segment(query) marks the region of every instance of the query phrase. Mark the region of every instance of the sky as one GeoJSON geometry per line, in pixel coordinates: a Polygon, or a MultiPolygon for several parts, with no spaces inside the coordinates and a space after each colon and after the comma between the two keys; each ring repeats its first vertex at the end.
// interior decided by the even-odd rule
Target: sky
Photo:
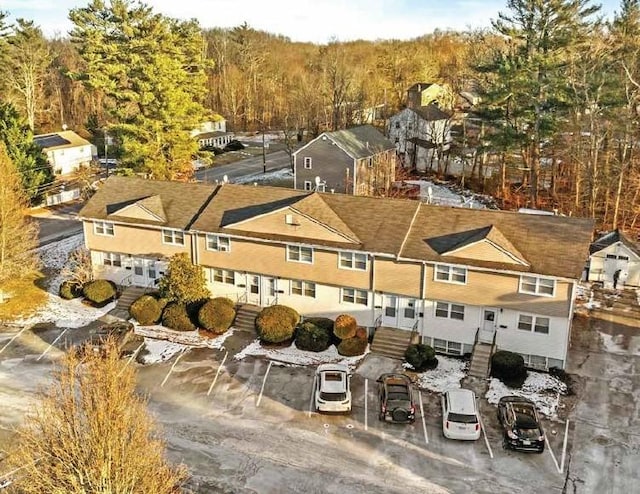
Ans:
{"type": "MultiPolygon", "coordinates": [[[[253,28],[287,36],[292,40],[325,43],[333,39],[344,41],[359,39],[373,40],[380,39],[409,39],[432,32],[436,29],[444,30],[448,29],[463,30],[490,26],[491,19],[495,19],[499,11],[506,11],[507,0],[177,0],[148,0],[144,2],[158,12],[171,17],[182,19],[197,18],[202,28],[237,26],[245,22],[253,28]]],[[[20,17],[34,22],[41,27],[46,36],[65,36],[72,27],[67,15],[70,9],[87,6],[90,0],[0,0],[0,10],[10,13],[10,21],[20,17]]],[[[620,8],[620,0],[601,0],[602,11],[607,17],[620,8]]]]}

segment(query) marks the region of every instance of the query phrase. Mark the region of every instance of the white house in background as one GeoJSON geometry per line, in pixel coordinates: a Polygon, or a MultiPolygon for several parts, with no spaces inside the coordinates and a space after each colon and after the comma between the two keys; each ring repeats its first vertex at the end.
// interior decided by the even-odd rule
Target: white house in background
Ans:
{"type": "Polygon", "coordinates": [[[388,136],[390,140],[394,142],[403,167],[414,169],[423,172],[435,166],[442,153],[448,151],[451,143],[451,115],[443,111],[433,103],[425,106],[406,108],[389,118],[388,136]]]}
{"type": "Polygon", "coordinates": [[[197,140],[200,148],[211,147],[215,147],[224,148],[235,136],[234,134],[226,131],[226,119],[218,114],[214,114],[211,121],[203,122],[190,132],[191,137],[197,140]]]}
{"type": "Polygon", "coordinates": [[[616,229],[600,237],[591,244],[590,251],[589,264],[587,274],[587,281],[602,282],[605,288],[613,288],[614,272],[619,271],[618,288],[629,286],[640,287],[640,248],[620,231],[616,229]]]}
{"type": "Polygon", "coordinates": [[[88,141],[84,139],[74,132],[69,130],[64,131],[34,136],[34,140],[46,155],[49,162],[55,174],[64,175],[75,171],[82,166],[88,166],[93,159],[97,158],[97,148],[88,141]]]}

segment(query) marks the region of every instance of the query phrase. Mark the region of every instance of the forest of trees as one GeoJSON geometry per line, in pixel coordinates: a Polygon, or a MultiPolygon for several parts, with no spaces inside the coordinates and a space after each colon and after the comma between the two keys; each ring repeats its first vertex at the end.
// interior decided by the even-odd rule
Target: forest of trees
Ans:
{"type": "Polygon", "coordinates": [[[456,138],[452,154],[474,162],[472,184],[502,200],[504,207],[524,206],[557,209],[562,213],[596,218],[598,228],[640,229],[640,163],[638,158],[640,94],[640,0],[622,0],[613,19],[603,20],[595,3],[588,0],[506,0],[504,9],[487,30],[463,32],[436,32],[411,40],[335,41],[322,45],[297,42],[243,25],[231,29],[202,29],[193,21],[171,20],[129,0],[94,1],[69,13],[75,28],[66,35],[47,40],[30,20],[19,20],[11,26],[0,16],[0,52],[7,74],[0,82],[1,100],[16,108],[29,128],[37,133],[58,130],[65,124],[99,145],[105,128],[119,140],[123,163],[135,171],[143,170],[158,178],[184,178],[193,145],[188,139],[188,129],[212,112],[223,114],[233,130],[285,129],[312,135],[353,125],[353,109],[382,105],[385,117],[404,107],[406,90],[415,82],[435,82],[450,87],[452,95],[464,90],[482,95],[482,102],[456,138]],[[493,166],[499,171],[489,180],[480,180],[482,166],[493,166]]]}

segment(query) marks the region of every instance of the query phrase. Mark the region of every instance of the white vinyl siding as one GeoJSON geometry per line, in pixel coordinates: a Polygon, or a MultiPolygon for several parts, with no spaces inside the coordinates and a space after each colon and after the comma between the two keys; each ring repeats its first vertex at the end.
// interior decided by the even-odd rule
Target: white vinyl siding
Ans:
{"type": "Polygon", "coordinates": [[[102,221],[95,221],[94,224],[94,233],[97,235],[110,236],[114,236],[114,227],[113,223],[102,221]]]}
{"type": "Polygon", "coordinates": [[[467,269],[465,268],[448,265],[437,264],[435,268],[435,281],[462,284],[466,284],[467,274],[467,269]]]}
{"type": "Polygon", "coordinates": [[[163,244],[174,245],[180,245],[180,246],[184,245],[184,232],[179,230],[162,229],[162,236],[163,244]]]}
{"type": "Polygon", "coordinates": [[[545,296],[554,296],[555,290],[555,280],[548,278],[529,276],[521,276],[520,281],[520,292],[530,294],[545,296]]]}
{"type": "Polygon", "coordinates": [[[287,257],[287,261],[294,262],[298,262],[302,263],[313,264],[313,248],[309,247],[296,246],[292,245],[287,245],[286,252],[287,257]]]}

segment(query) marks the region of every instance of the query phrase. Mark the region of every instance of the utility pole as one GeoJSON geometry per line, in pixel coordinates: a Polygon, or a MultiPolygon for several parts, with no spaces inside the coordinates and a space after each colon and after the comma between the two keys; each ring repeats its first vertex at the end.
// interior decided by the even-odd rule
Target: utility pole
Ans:
{"type": "Polygon", "coordinates": [[[262,130],[262,149],[263,169],[263,173],[266,173],[266,157],[265,142],[264,125],[263,123],[262,130]]]}

